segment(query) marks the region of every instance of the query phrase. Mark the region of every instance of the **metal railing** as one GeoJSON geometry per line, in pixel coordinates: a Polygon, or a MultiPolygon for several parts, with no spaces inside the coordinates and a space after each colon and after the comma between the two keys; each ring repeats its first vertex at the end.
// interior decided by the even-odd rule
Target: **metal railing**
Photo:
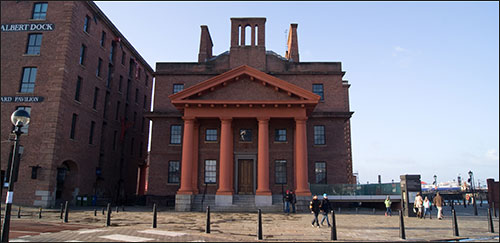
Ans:
{"type": "Polygon", "coordinates": [[[310,184],[310,190],[313,195],[321,195],[325,193],[329,195],[401,195],[400,183],[383,183],[381,184],[310,184]]]}

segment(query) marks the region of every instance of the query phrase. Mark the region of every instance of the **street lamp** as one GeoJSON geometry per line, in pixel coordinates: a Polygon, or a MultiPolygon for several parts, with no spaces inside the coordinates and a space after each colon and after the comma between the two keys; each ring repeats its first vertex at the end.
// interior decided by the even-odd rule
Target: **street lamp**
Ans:
{"type": "Polygon", "coordinates": [[[475,193],[474,183],[473,172],[471,171],[468,172],[469,177],[469,181],[471,185],[472,195],[473,204],[474,210],[474,215],[476,216],[478,215],[476,202],[475,193]]]}
{"type": "Polygon", "coordinates": [[[433,178],[434,178],[434,182],[433,183],[435,187],[434,189],[437,190],[437,175],[434,175],[433,178]]]}
{"type": "Polygon", "coordinates": [[[10,221],[11,211],[13,196],[14,183],[13,178],[17,176],[17,170],[14,169],[19,167],[16,164],[16,157],[19,151],[19,147],[20,137],[23,132],[21,130],[24,125],[28,125],[30,121],[30,116],[28,112],[24,110],[17,110],[11,114],[11,122],[15,127],[13,133],[15,134],[14,143],[14,149],[12,159],[10,162],[10,170],[8,180],[8,190],[6,198],[6,203],[4,221],[2,227],[1,242],[8,242],[9,240],[10,221]]]}

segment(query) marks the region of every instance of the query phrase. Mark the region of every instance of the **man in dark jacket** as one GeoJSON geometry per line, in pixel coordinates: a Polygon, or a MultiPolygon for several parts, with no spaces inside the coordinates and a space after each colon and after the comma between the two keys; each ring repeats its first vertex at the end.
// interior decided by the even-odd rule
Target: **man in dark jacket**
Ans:
{"type": "Polygon", "coordinates": [[[315,214],[314,215],[314,218],[311,224],[312,224],[312,227],[314,227],[314,223],[316,223],[316,225],[319,229],[320,226],[319,225],[318,215],[320,211],[320,206],[321,202],[318,199],[317,195],[314,195],[312,201],[310,201],[310,207],[311,213],[315,214]]]}
{"type": "Polygon", "coordinates": [[[290,213],[290,204],[292,200],[292,195],[289,190],[287,190],[285,196],[284,194],[285,208],[285,213],[288,214],[290,213]]]}
{"type": "Polygon", "coordinates": [[[292,209],[292,213],[296,213],[296,206],[295,208],[296,200],[296,196],[294,192],[293,191],[289,191],[291,192],[291,198],[292,196],[291,201],[292,209]]]}
{"type": "Polygon", "coordinates": [[[443,201],[442,197],[441,197],[439,192],[437,192],[436,195],[433,200],[433,203],[437,208],[438,209],[437,216],[440,221],[443,217],[442,210],[443,201]]]}
{"type": "Polygon", "coordinates": [[[329,213],[331,209],[328,198],[326,193],[324,194],[323,195],[323,199],[321,202],[320,209],[322,213],[323,217],[322,215],[321,225],[323,226],[324,220],[326,219],[328,226],[328,227],[332,227],[331,226],[329,222],[328,213],[329,213]]]}

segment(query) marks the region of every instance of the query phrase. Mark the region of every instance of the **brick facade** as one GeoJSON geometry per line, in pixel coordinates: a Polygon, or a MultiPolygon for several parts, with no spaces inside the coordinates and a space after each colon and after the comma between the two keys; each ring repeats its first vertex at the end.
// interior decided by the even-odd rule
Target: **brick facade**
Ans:
{"type": "Polygon", "coordinates": [[[14,199],[14,204],[50,207],[66,200],[76,203],[76,195],[97,195],[97,201],[121,201],[136,195],[138,169],[144,162],[147,156],[149,121],[142,115],[150,109],[153,79],[153,70],[96,5],[92,2],[47,2],[46,18],[37,20],[31,18],[36,2],[25,1],[1,2],[2,33],[1,38],[1,89],[2,101],[1,108],[2,124],[1,167],[4,172],[7,166],[12,144],[7,141],[12,130],[10,116],[17,106],[31,106],[31,121],[28,134],[21,135],[21,144],[25,148],[20,164],[14,199]],[[4,31],[4,24],[52,23],[55,28],[50,31],[4,31]],[[37,67],[37,74],[33,92],[23,93],[19,92],[24,67],[37,67]],[[29,35],[34,33],[42,34],[40,53],[35,55],[25,54],[29,35]],[[38,103],[16,103],[3,100],[8,96],[43,96],[44,100],[38,103]],[[74,140],[70,138],[73,113],[77,115],[74,140]],[[86,45],[83,65],[79,63],[81,46],[86,45]],[[79,77],[81,82],[79,99],[74,98],[79,77]],[[33,166],[39,166],[36,179],[31,178],[33,166]],[[95,123],[92,142],[90,143],[91,122],[95,123]],[[123,124],[131,124],[122,137],[123,124]],[[88,16],[88,30],[84,32],[84,23],[88,16]],[[99,58],[101,62],[100,75],[97,76],[99,58]],[[110,59],[112,47],[115,53],[110,59]],[[65,168],[65,180],[61,179],[65,168]],[[118,101],[120,106],[116,117],[118,101]],[[102,175],[96,175],[99,169],[102,175]]]}
{"type": "MultiPolygon", "coordinates": [[[[188,93],[192,89],[197,89],[214,79],[222,78],[235,70],[250,70],[257,75],[261,72],[278,79],[284,84],[311,92],[313,84],[323,84],[324,99],[311,106],[303,106],[307,111],[306,133],[307,137],[307,183],[316,184],[315,169],[315,162],[319,161],[326,162],[326,183],[355,183],[352,171],[350,132],[350,117],[348,89],[350,85],[344,80],[340,62],[300,62],[297,41],[297,24],[292,24],[288,44],[289,49],[284,57],[265,49],[265,18],[232,18],[230,51],[212,57],[212,42],[207,26],[201,26],[200,51],[197,63],[157,63],[155,75],[155,96],[152,113],[147,115],[153,122],[146,195],[152,198],[165,197],[175,195],[180,188],[180,183],[168,183],[168,161],[183,161],[183,144],[170,144],[171,125],[183,125],[187,110],[206,109],[209,115],[211,108],[241,109],[244,105],[247,109],[287,109],[286,102],[299,102],[304,99],[288,92],[284,89],[267,85],[248,73],[244,73],[217,86],[186,98],[185,107],[173,104],[173,98],[177,98],[179,94],[173,95],[173,84],[184,84],[184,91],[178,94],[188,93]],[[325,126],[325,145],[314,145],[314,125],[325,126]],[[248,24],[253,41],[245,44],[244,29],[248,24]],[[218,100],[217,104],[202,103],[218,100]],[[272,102],[267,106],[257,102],[272,102]]],[[[268,136],[269,146],[269,188],[272,194],[282,194],[282,185],[276,183],[275,172],[275,160],[286,160],[287,168],[285,189],[296,189],[296,176],[295,139],[296,121],[291,117],[276,118],[269,114],[268,136]],[[277,128],[286,130],[287,136],[284,142],[275,142],[275,132],[277,128]]],[[[217,184],[207,184],[207,194],[216,194],[220,184],[221,124],[222,114],[213,114],[213,116],[195,117],[196,148],[194,158],[193,175],[197,180],[193,189],[193,194],[202,193],[205,187],[205,159],[213,159],[217,161],[217,184]],[[217,129],[218,141],[205,142],[205,132],[207,128],[217,129]]],[[[235,167],[238,154],[258,156],[259,126],[258,117],[248,118],[233,118],[231,123],[233,136],[232,145],[235,167]],[[241,128],[252,129],[252,142],[240,142],[238,135],[241,128]]],[[[233,173],[232,183],[236,180],[237,172],[233,173]]],[[[237,181],[233,189],[237,192],[237,181]]],[[[259,170],[256,160],[255,171],[259,170]]],[[[292,104],[287,107],[301,107],[292,104]]],[[[254,184],[259,179],[255,177],[254,184]]]]}

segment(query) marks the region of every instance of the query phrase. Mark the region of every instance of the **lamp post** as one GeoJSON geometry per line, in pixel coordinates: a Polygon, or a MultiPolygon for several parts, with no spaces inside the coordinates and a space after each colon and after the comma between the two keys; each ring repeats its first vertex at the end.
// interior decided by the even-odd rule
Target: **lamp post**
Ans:
{"type": "Polygon", "coordinates": [[[437,175],[435,175],[433,176],[434,180],[434,183],[433,183],[435,187],[436,191],[437,189],[437,175]]]}
{"type": "Polygon", "coordinates": [[[16,161],[16,157],[19,151],[19,147],[20,137],[22,133],[21,129],[24,125],[28,125],[30,121],[30,116],[28,112],[24,110],[17,110],[11,114],[11,121],[15,127],[13,132],[15,135],[14,142],[14,146],[10,169],[9,176],[8,186],[8,190],[6,198],[6,203],[4,221],[2,227],[1,242],[9,242],[10,220],[12,203],[13,197],[14,183],[13,179],[18,176],[17,175],[18,170],[14,169],[19,167],[15,165],[16,161]]]}
{"type": "Polygon", "coordinates": [[[473,172],[471,171],[468,172],[469,177],[470,185],[471,183],[472,196],[474,211],[474,215],[476,216],[478,215],[476,202],[475,193],[475,188],[474,183],[473,172]]]}

